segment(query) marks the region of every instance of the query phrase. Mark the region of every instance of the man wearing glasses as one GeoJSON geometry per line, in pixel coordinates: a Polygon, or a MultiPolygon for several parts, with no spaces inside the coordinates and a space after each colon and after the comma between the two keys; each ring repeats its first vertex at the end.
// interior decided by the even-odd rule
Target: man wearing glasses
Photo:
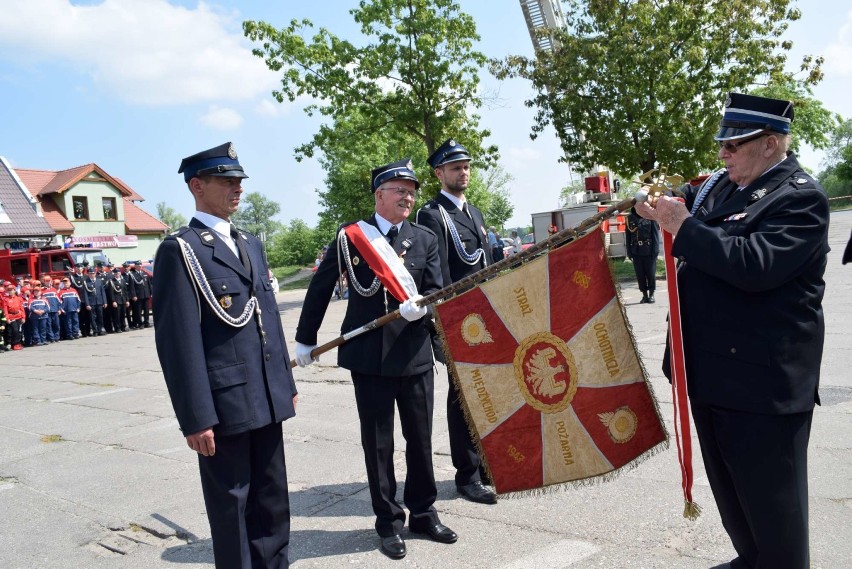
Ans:
{"type": "Polygon", "coordinates": [[[354,337],[338,348],[338,365],[351,371],[354,388],[371,499],[382,553],[395,560],[406,556],[406,546],[401,534],[407,516],[396,499],[397,483],[394,471],[394,406],[398,408],[405,441],[406,473],[404,501],[409,511],[409,530],[442,543],[454,543],[458,535],[440,522],[434,504],[437,494],[433,468],[431,443],[434,390],[433,360],[426,307],[416,306],[417,299],[443,288],[437,238],[432,231],[407,221],[415,202],[419,185],[410,161],[405,159],[373,170],[371,188],[374,194],[375,213],[366,220],[345,225],[331,244],[309,285],[297,329],[296,360],[300,367],[312,364],[311,351],[317,347],[317,334],[341,271],[348,275],[350,294],[341,332],[345,334],[397,309],[402,317],[381,327],[354,337]],[[385,269],[393,273],[410,296],[402,304],[386,287],[385,269]]]}
{"type": "MultiPolygon", "coordinates": [[[[471,157],[466,148],[452,139],[448,139],[429,157],[428,162],[441,183],[441,191],[417,212],[417,222],[431,229],[438,237],[443,277],[445,286],[455,282],[485,267],[488,263],[488,240],[482,213],[477,208],[466,201],[465,192],[469,185],[471,157]]],[[[481,462],[464,417],[459,394],[451,380],[448,393],[447,410],[448,429],[452,461],[456,470],[455,481],[458,492],[468,500],[479,503],[493,504],[497,502],[496,494],[482,483],[481,462]]],[[[438,359],[443,362],[444,358],[441,346],[436,342],[434,348],[438,359]]]]}
{"type": "MultiPolygon", "coordinates": [[[[687,383],[694,420],[707,475],[724,526],[739,557],[719,567],[735,568],[809,568],[807,450],[814,405],[820,401],[817,392],[824,336],[822,304],[829,209],[826,193],[801,167],[788,148],[793,109],[789,101],[732,93],[727,100],[717,139],[725,169],[713,175],[697,190],[686,185],[686,205],[668,196],[637,205],[635,210],[674,236],[672,254],[681,260],[677,275],[681,306],[687,383]]],[[[668,348],[662,366],[670,377],[668,348]]]]}

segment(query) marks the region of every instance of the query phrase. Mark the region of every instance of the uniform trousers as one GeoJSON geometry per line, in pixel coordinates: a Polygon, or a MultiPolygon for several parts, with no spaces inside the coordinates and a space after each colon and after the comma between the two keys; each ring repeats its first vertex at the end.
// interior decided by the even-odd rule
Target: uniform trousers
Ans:
{"type": "Polygon", "coordinates": [[[215,436],[215,454],[211,457],[199,456],[202,487],[211,531],[216,569],[286,569],[289,565],[288,554],[290,530],[290,512],[282,429],[280,422],[235,435],[215,436]]]}
{"type": "Polygon", "coordinates": [[[105,333],[104,322],[104,309],[102,304],[96,304],[98,305],[93,305],[90,313],[91,317],[92,335],[95,336],[105,333]]]}
{"type": "Polygon", "coordinates": [[[463,486],[482,480],[480,466],[481,462],[464,417],[460,395],[450,378],[447,403],[447,411],[448,431],[452,463],[456,470],[455,480],[456,486],[463,486]]]}
{"type": "Polygon", "coordinates": [[[55,342],[61,339],[60,327],[60,323],[59,312],[57,311],[55,312],[49,312],[48,315],[48,333],[47,331],[48,340],[55,342]]]}
{"type": "Polygon", "coordinates": [[[8,338],[8,345],[11,346],[21,344],[23,340],[22,333],[22,327],[23,323],[22,320],[9,320],[6,325],[8,338]]]}
{"type": "Polygon", "coordinates": [[[78,319],[82,336],[87,337],[92,335],[92,307],[87,308],[83,306],[80,311],[78,315],[78,319]]]}
{"type": "Polygon", "coordinates": [[[655,291],[656,267],[657,256],[645,255],[634,255],[632,258],[633,265],[637,280],[639,289],[643,293],[655,291]]]}
{"type": "Polygon", "coordinates": [[[707,476],[725,528],[738,555],[731,565],[733,569],[808,569],[809,562],[807,452],[813,412],[779,415],[764,415],[692,403],[692,411],[707,476]]]}
{"type": "Polygon", "coordinates": [[[117,302],[115,307],[109,304],[108,311],[109,316],[108,320],[112,325],[113,332],[118,332],[122,330],[124,326],[125,316],[125,308],[124,304],[117,302]]]}
{"type": "Polygon", "coordinates": [[[422,529],[439,523],[434,504],[437,494],[433,468],[431,439],[434,398],[434,374],[431,368],[426,372],[412,376],[392,377],[352,373],[361,431],[361,437],[373,509],[376,516],[375,529],[382,538],[401,533],[406,519],[405,512],[396,500],[397,484],[394,469],[394,406],[398,406],[403,436],[406,441],[406,476],[403,499],[410,513],[408,527],[422,529]]]}

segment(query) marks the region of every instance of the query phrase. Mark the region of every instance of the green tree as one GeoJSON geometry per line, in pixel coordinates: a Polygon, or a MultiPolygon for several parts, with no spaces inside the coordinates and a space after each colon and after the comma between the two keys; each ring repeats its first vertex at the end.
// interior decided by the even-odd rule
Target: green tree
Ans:
{"type": "Polygon", "coordinates": [[[311,229],[302,219],[293,219],[290,224],[273,235],[268,246],[268,257],[270,266],[275,267],[299,265],[304,266],[313,264],[320,246],[316,245],[315,230],[311,229]]]}
{"type": "Polygon", "coordinates": [[[794,103],[794,120],[791,125],[791,149],[797,153],[803,140],[816,149],[827,149],[831,143],[830,136],[836,132],[841,123],[839,115],[831,112],[824,107],[821,101],[814,98],[811,87],[807,84],[790,76],[785,75],[775,77],[768,85],[754,89],[751,94],[780,99],[789,100],[794,103]]]}
{"type": "Polygon", "coordinates": [[[282,224],[272,218],[280,212],[280,205],[258,192],[244,193],[241,199],[241,207],[230,217],[234,224],[243,229],[257,236],[265,242],[272,238],[281,228],[282,224]]]}
{"type": "MultiPolygon", "coordinates": [[[[551,51],[538,53],[535,59],[516,56],[492,63],[492,69],[499,78],[518,76],[530,79],[538,94],[527,104],[538,109],[531,136],[535,138],[549,123],[555,127],[566,160],[590,170],[596,164],[605,164],[617,172],[644,172],[663,162],[673,171],[689,177],[716,162],[717,148],[713,139],[720,115],[722,98],[728,91],[745,91],[762,78],[782,77],[786,54],[792,43],[780,39],[790,22],[801,16],[788,0],[685,0],[662,2],[643,0],[565,0],[563,4],[567,27],[551,32],[558,45],[551,51]]],[[[806,57],[802,63],[807,86],[822,79],[821,58],[806,57]]]]}
{"type": "Polygon", "coordinates": [[[175,230],[187,224],[187,219],[164,202],[160,202],[156,204],[157,216],[164,224],[168,226],[170,232],[175,230]]]}
{"type": "MultiPolygon", "coordinates": [[[[305,108],[308,115],[318,113],[331,119],[333,126],[322,127],[311,140],[296,149],[296,159],[313,155],[317,149],[325,152],[345,135],[352,144],[349,154],[360,154],[366,147],[357,145],[375,135],[393,132],[396,138],[409,137],[424,146],[423,155],[429,156],[447,136],[457,137],[483,163],[490,163],[497,158],[497,147],[482,145],[490,131],[478,128],[479,117],[470,111],[481,107],[478,73],[485,63],[485,56],[474,49],[474,42],[479,41],[474,20],[452,0],[362,0],[357,8],[349,10],[364,36],[357,44],[340,38],[323,28],[307,41],[304,36],[314,25],[308,20],[293,20],[287,28],[278,29],[263,21],[246,21],[243,25],[245,35],[260,45],[252,51],[273,70],[282,72],[281,88],[272,93],[279,102],[305,95],[317,101],[305,108]],[[354,113],[359,117],[358,129],[340,128],[337,123],[350,121],[354,113]]],[[[338,163],[344,157],[336,156],[333,162],[338,163]]]]}

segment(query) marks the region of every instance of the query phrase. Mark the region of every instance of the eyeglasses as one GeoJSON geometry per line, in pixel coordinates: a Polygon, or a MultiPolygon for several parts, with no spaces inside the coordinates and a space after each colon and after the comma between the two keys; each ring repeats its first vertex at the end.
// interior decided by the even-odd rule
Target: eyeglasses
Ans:
{"type": "Polygon", "coordinates": [[[762,133],[753,137],[745,139],[737,142],[723,141],[718,141],[720,149],[723,149],[727,152],[731,154],[735,154],[741,146],[758,139],[770,135],[767,133],[762,133]]]}
{"type": "Polygon", "coordinates": [[[394,191],[398,197],[402,198],[409,197],[416,200],[419,195],[419,190],[410,190],[406,188],[400,187],[388,187],[386,188],[380,188],[384,191],[394,191]]]}

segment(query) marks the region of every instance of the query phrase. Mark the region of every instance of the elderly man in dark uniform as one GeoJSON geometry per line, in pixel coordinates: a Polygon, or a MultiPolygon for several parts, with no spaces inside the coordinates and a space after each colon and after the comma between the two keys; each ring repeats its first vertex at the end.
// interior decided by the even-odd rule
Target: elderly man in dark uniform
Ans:
{"type": "Polygon", "coordinates": [[[179,168],[195,200],[197,210],[189,224],[165,238],[156,255],[156,305],[155,338],[159,357],[177,419],[189,447],[198,453],[202,487],[210,524],[216,568],[223,569],[288,568],[290,513],[281,422],[295,415],[296,391],[277,305],[267,277],[268,269],[259,239],[240,231],[229,221],[240,202],[242,179],[247,177],[231,144],[227,143],[184,159],[179,168]]]}
{"type": "MultiPolygon", "coordinates": [[[[739,557],[723,567],[808,569],[809,565],[807,451],[814,405],[819,402],[817,393],[824,336],[822,303],[826,262],[829,207],[825,192],[787,150],[793,111],[792,102],[732,93],[726,102],[718,139],[719,157],[726,165],[696,190],[686,186],[686,205],[667,196],[635,208],[674,236],[672,254],[681,260],[678,272],[688,393],[707,475],[726,530],[739,557]]],[[[669,351],[663,366],[668,376],[669,351]]]]}
{"type": "Polygon", "coordinates": [[[409,510],[409,529],[443,543],[454,543],[457,539],[455,532],[440,523],[434,504],[437,494],[432,461],[433,362],[426,307],[417,307],[416,300],[442,287],[437,238],[430,230],[406,221],[414,205],[419,184],[408,159],[373,170],[372,176],[376,214],[339,232],[309,285],[297,330],[297,361],[301,366],[311,364],[310,353],[317,345],[317,334],[342,268],[348,273],[350,294],[342,329],[344,334],[398,308],[403,318],[354,338],[339,347],[338,365],[351,371],[361,429],[361,436],[373,509],[376,516],[375,527],[381,539],[381,551],[396,560],[405,556],[406,547],[401,534],[407,516],[395,498],[397,486],[393,462],[394,405],[398,406],[403,435],[406,440],[406,477],[404,500],[409,510]],[[366,260],[372,254],[380,255],[391,267],[405,266],[400,276],[410,297],[402,303],[390,294],[366,260]],[[347,230],[355,230],[370,240],[359,242],[347,235],[347,230]]]}
{"type": "Polygon", "coordinates": [[[115,267],[112,270],[111,278],[105,279],[105,287],[107,295],[108,306],[107,311],[108,316],[107,321],[111,323],[112,329],[114,333],[122,333],[125,320],[125,310],[129,302],[127,288],[119,268],[115,267]]]}
{"type": "MultiPolygon", "coordinates": [[[[427,160],[441,183],[441,190],[436,197],[426,203],[417,213],[417,222],[431,229],[438,237],[443,279],[446,286],[459,280],[485,267],[488,263],[487,233],[481,211],[465,200],[465,191],[469,185],[471,157],[465,147],[449,138],[427,160]]],[[[448,429],[452,461],[456,470],[455,481],[458,492],[469,500],[480,503],[493,504],[497,502],[496,494],[483,484],[479,456],[464,417],[459,393],[450,381],[447,404],[448,429]]],[[[439,360],[443,361],[441,346],[435,341],[435,352],[439,360]]]]}
{"type": "Polygon", "coordinates": [[[89,295],[86,284],[87,277],[84,271],[88,266],[88,262],[84,261],[83,263],[75,265],[73,272],[69,272],[68,276],[71,286],[78,294],[80,302],[79,327],[81,336],[86,337],[92,335],[91,304],[89,300],[89,295]]]}

